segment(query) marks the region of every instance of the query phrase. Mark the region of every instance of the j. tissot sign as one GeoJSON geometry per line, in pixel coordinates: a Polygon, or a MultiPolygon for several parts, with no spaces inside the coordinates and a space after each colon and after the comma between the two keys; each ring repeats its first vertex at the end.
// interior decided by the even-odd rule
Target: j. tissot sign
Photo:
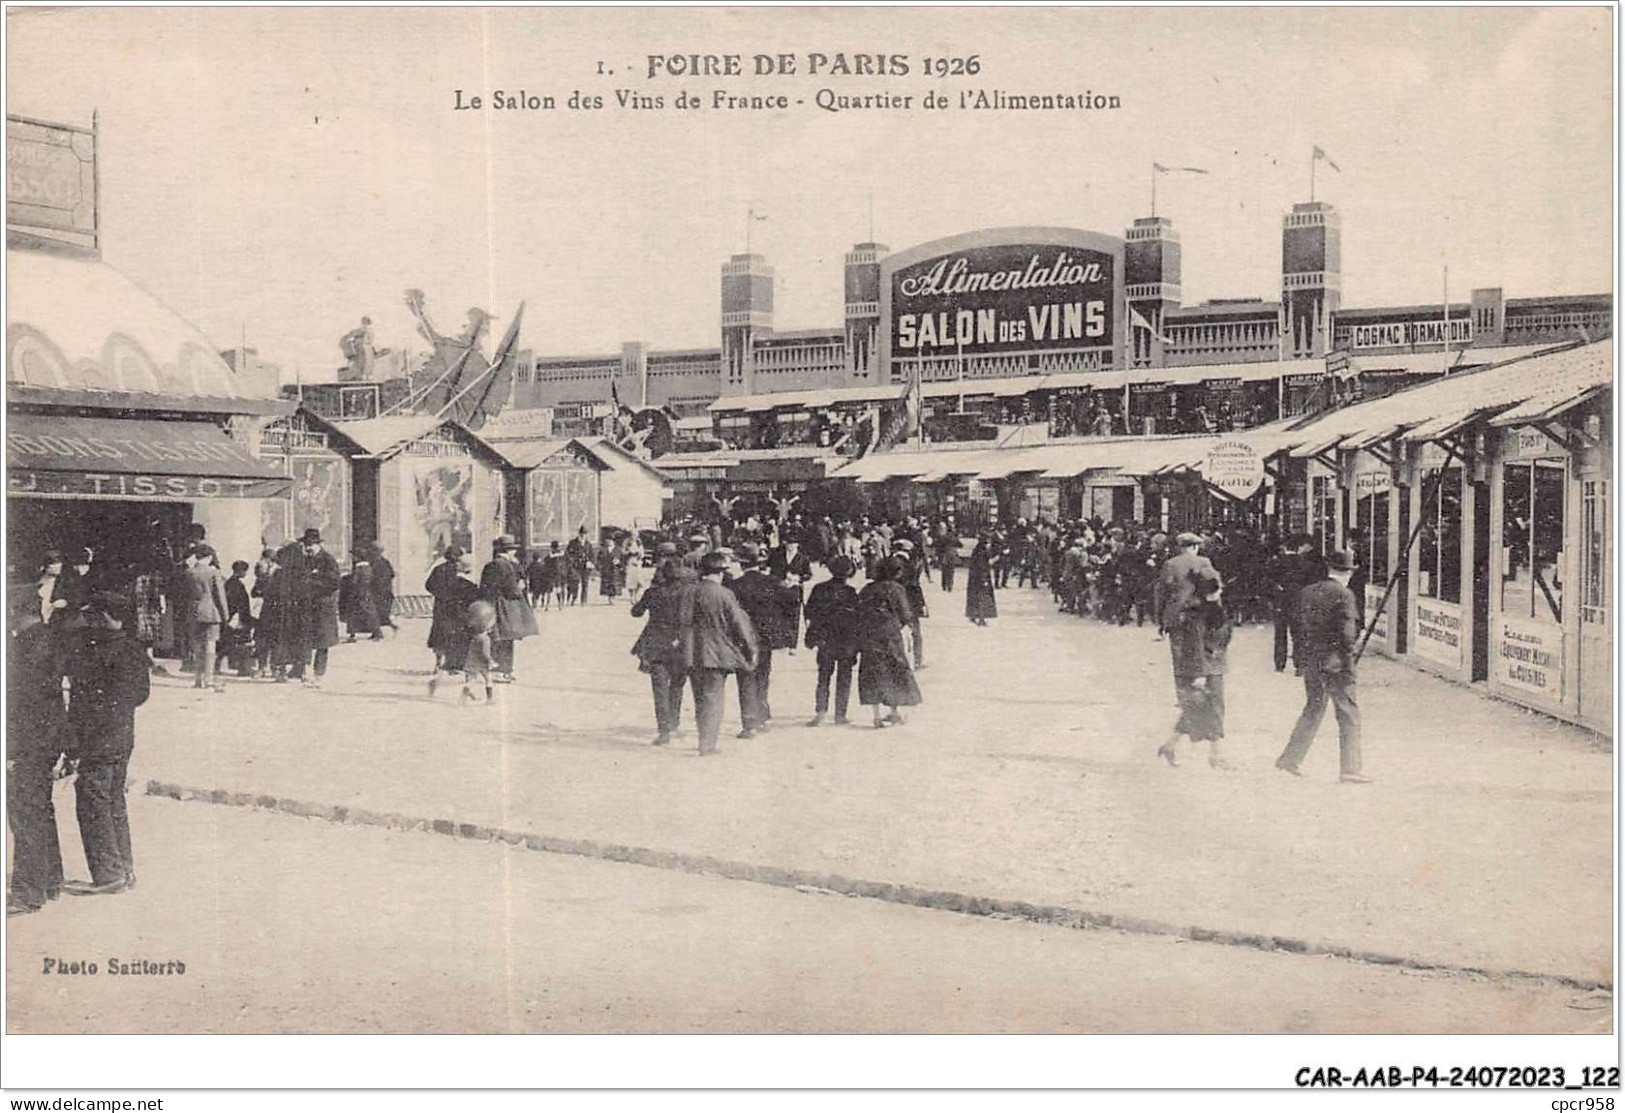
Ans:
{"type": "Polygon", "coordinates": [[[970,356],[1051,351],[1060,352],[1113,351],[1118,340],[1121,266],[1121,242],[1091,233],[1019,228],[1008,233],[975,233],[918,247],[882,260],[882,306],[886,344],[892,359],[970,356]]]}

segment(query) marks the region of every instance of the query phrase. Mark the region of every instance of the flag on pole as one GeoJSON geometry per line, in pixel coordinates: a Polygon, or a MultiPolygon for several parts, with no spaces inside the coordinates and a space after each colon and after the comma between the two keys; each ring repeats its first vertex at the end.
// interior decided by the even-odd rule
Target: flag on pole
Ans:
{"type": "Polygon", "coordinates": [[[1188,172],[1202,174],[1210,173],[1204,169],[1191,166],[1166,166],[1162,164],[1154,162],[1153,165],[1155,173],[1163,174],[1181,172],[1188,172]]]}
{"type": "Polygon", "coordinates": [[[1167,346],[1175,346],[1175,341],[1159,332],[1149,319],[1139,312],[1135,306],[1130,304],[1128,308],[1133,323],[1149,331],[1159,341],[1167,346]]]}
{"type": "Polygon", "coordinates": [[[1313,149],[1313,159],[1319,161],[1325,161],[1331,169],[1340,173],[1340,168],[1327,154],[1321,146],[1315,145],[1313,149]]]}

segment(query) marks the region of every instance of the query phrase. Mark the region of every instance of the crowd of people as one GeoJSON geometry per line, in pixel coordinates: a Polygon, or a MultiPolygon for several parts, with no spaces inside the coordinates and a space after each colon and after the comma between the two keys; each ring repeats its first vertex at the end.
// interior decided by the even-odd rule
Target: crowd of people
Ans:
{"type": "MultiPolygon", "coordinates": [[[[728,677],[735,678],[743,739],[773,730],[774,655],[804,647],[816,653],[813,727],[850,724],[852,681],[877,730],[899,725],[923,697],[915,673],[925,667],[926,584],[937,574],[943,594],[954,592],[957,569],[965,567],[964,616],[977,627],[997,618],[1000,589],[1047,590],[1058,612],[1117,626],[1152,624],[1169,643],[1179,718],[1157,756],[1177,766],[1182,740],[1208,744],[1210,765],[1224,770],[1224,678],[1231,632],[1237,623],[1273,622],[1275,670],[1293,663],[1305,686],[1305,708],[1276,767],[1295,775],[1329,703],[1339,722],[1342,780],[1363,783],[1355,673],[1363,624],[1363,570],[1347,551],[1325,553],[1314,537],[1295,534],[1277,545],[1245,528],[1168,535],[1133,521],[1049,520],[986,526],[967,538],[951,519],[790,516],[676,521],[643,535],[609,530],[595,543],[586,532],[525,556],[513,536],[500,536],[476,576],[474,554],[446,547],[423,585],[434,604],[427,642],[435,657],[430,694],[450,677],[461,677],[463,703],[493,702],[496,686],[515,682],[515,643],[538,633],[537,610],[585,604],[593,577],[606,604],[630,597],[632,615],[646,622],[631,651],[651,685],[657,746],[669,745],[678,730],[686,690],[692,690],[700,754],[717,754],[728,677]]],[[[381,640],[395,625],[395,571],[376,544],[359,545],[344,572],[316,528],[225,573],[201,529],[196,527],[155,605],[140,581],[109,591],[89,549],[46,553],[34,580],[13,591],[10,605],[7,741],[11,815],[16,844],[8,913],[32,912],[61,893],[122,893],[136,882],[122,788],[135,738],[134,712],[147,698],[162,630],[198,688],[220,692],[222,673],[320,687],[343,624],[350,642],[381,640]],[[50,795],[52,781],[76,771],[76,811],[91,878],[65,882],[50,795]]]]}

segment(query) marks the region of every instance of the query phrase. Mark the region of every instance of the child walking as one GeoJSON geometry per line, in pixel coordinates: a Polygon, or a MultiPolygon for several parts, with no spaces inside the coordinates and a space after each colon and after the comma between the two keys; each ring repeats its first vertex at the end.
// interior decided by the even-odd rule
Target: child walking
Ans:
{"type": "Polygon", "coordinates": [[[492,634],[496,626],[496,610],[489,602],[478,600],[469,605],[468,612],[470,638],[464,664],[465,680],[460,699],[465,704],[475,702],[476,698],[473,690],[476,680],[484,687],[485,697],[488,702],[494,699],[492,673],[494,663],[492,634]]]}

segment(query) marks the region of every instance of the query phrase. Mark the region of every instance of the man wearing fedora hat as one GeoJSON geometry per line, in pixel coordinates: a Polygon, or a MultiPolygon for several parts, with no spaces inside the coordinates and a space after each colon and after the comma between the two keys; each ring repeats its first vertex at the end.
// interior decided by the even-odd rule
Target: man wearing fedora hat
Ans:
{"type": "Polygon", "coordinates": [[[1339,729],[1340,757],[1340,780],[1345,783],[1370,783],[1362,770],[1361,719],[1356,697],[1356,645],[1360,627],[1355,599],[1347,585],[1355,570],[1354,558],[1348,550],[1337,550],[1326,556],[1327,576],[1301,589],[1294,614],[1294,646],[1305,687],[1306,704],[1276,765],[1281,771],[1300,777],[1300,766],[1317,733],[1328,702],[1332,704],[1339,729]]]}
{"type": "Polygon", "coordinates": [[[301,537],[295,559],[285,568],[289,578],[290,622],[295,659],[291,675],[301,680],[305,687],[319,688],[326,671],[330,647],[339,642],[338,597],[342,576],[335,558],[324,548],[320,530],[308,527],[301,537]],[[306,674],[313,663],[314,677],[306,674]]]}

